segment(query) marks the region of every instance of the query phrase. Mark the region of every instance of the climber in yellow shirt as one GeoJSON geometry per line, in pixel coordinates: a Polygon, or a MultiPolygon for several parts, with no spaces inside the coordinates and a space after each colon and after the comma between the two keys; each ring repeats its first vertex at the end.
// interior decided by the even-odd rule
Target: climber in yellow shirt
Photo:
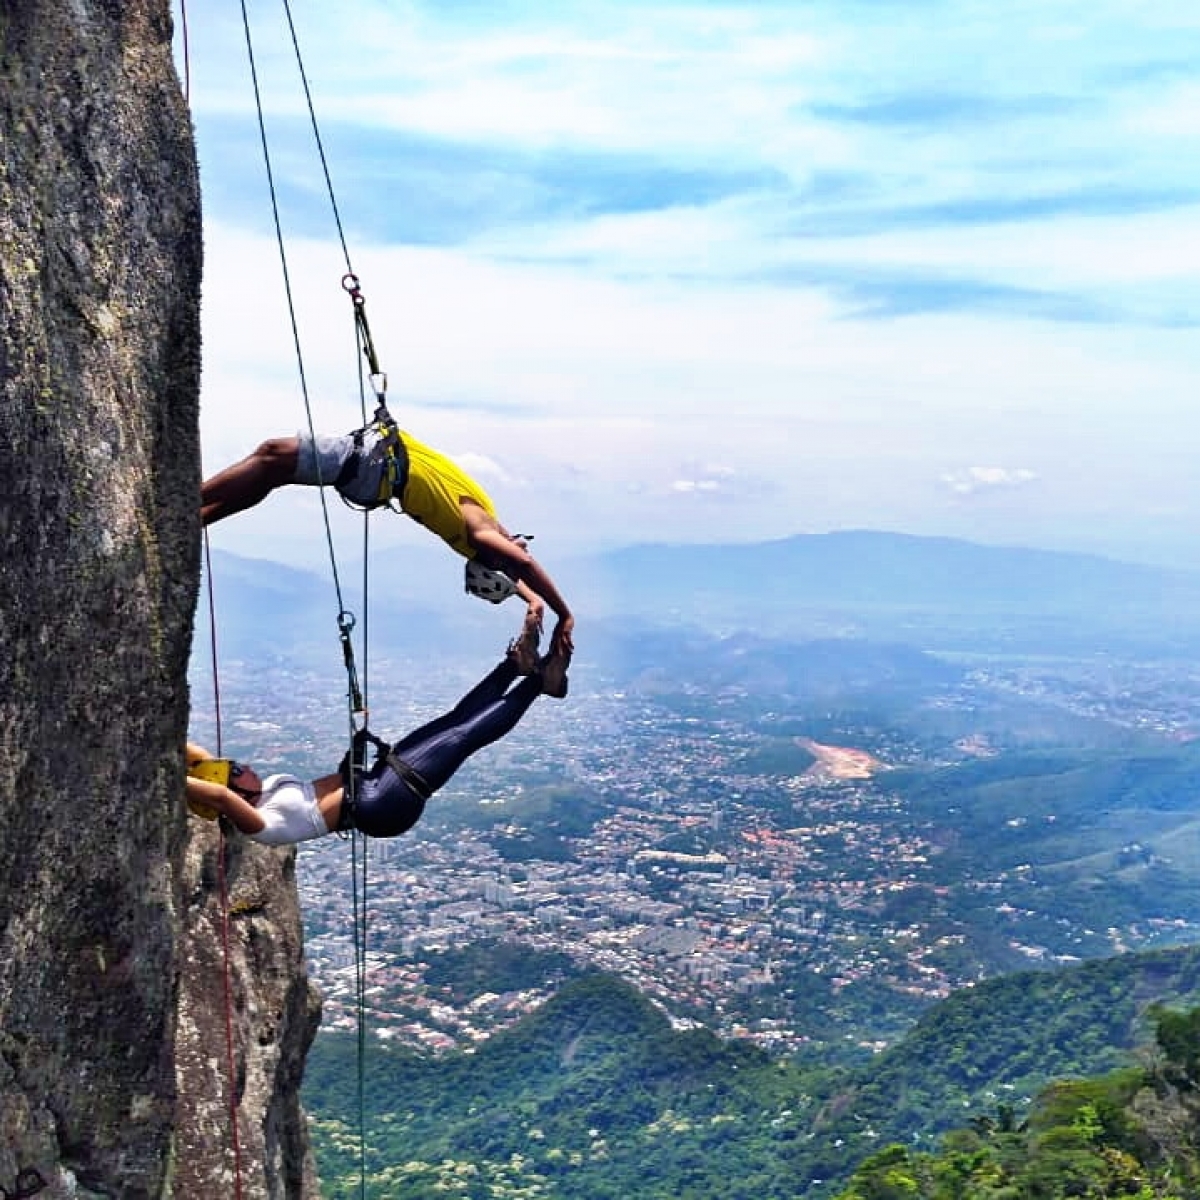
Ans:
{"type": "Polygon", "coordinates": [[[566,695],[566,674],[573,651],[573,614],[547,572],[529,552],[523,538],[511,534],[498,520],[493,502],[483,488],[451,460],[402,431],[381,429],[378,422],[343,437],[305,433],[263,441],[251,454],[202,483],[201,517],[205,526],[257,504],[276,488],[290,484],[333,486],[348,503],[365,509],[398,503],[404,513],[433,532],[466,559],[466,590],[494,602],[519,593],[539,621],[546,604],[557,616],[543,672],[548,695],[566,695]]]}

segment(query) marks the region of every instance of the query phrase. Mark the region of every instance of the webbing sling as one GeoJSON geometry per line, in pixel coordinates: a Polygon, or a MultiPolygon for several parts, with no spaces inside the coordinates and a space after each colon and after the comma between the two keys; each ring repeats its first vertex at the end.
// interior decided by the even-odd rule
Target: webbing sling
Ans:
{"type": "Polygon", "coordinates": [[[407,762],[394,753],[391,745],[364,727],[354,734],[354,750],[343,758],[340,768],[344,792],[338,828],[339,832],[356,829],[355,810],[361,779],[382,762],[393,771],[424,804],[430,799],[434,790],[423,776],[407,762]],[[363,752],[368,743],[375,747],[375,762],[368,768],[363,752]]]}

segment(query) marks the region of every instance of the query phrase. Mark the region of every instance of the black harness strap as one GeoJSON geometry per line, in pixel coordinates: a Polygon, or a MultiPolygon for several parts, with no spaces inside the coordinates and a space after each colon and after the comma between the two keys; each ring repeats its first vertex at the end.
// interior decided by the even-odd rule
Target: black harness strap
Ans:
{"type": "Polygon", "coordinates": [[[389,750],[385,757],[386,763],[410,788],[423,802],[427,802],[433,794],[433,790],[425,779],[409,764],[389,750]]]}
{"type": "Polygon", "coordinates": [[[349,501],[341,491],[342,487],[354,477],[360,466],[355,454],[350,455],[334,481],[335,487],[349,506],[367,511],[388,505],[402,497],[409,467],[408,452],[400,432],[385,403],[382,399],[376,409],[371,422],[350,434],[360,452],[369,432],[377,432],[379,440],[372,450],[372,456],[381,455],[384,460],[384,471],[377,496],[373,502],[349,501]]]}
{"type": "Polygon", "coordinates": [[[386,476],[381,486],[381,499],[388,503],[394,498],[402,495],[409,468],[408,452],[396,423],[389,412],[385,401],[381,399],[375,411],[373,423],[379,431],[386,460],[386,476]],[[388,491],[386,497],[382,495],[384,488],[388,491]]]}
{"type": "Polygon", "coordinates": [[[426,779],[408,763],[394,753],[389,743],[378,737],[365,727],[355,732],[353,751],[343,758],[340,768],[343,785],[343,800],[339,817],[338,832],[356,829],[355,811],[357,798],[360,794],[364,778],[374,776],[381,765],[391,769],[424,804],[432,796],[433,790],[426,779]],[[368,744],[376,749],[374,762],[369,766],[365,757],[368,744]]]}

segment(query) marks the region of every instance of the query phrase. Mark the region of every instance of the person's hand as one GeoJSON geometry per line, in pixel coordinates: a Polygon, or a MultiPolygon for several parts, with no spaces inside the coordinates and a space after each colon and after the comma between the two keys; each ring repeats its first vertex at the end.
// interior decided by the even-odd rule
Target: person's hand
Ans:
{"type": "Polygon", "coordinates": [[[550,654],[564,654],[568,656],[573,653],[573,636],[574,620],[573,616],[567,616],[559,619],[556,624],[552,634],[550,648],[550,654]]]}
{"type": "Polygon", "coordinates": [[[526,613],[524,621],[526,628],[533,627],[537,629],[539,636],[542,632],[544,623],[545,603],[540,597],[534,596],[528,600],[526,613]]]}

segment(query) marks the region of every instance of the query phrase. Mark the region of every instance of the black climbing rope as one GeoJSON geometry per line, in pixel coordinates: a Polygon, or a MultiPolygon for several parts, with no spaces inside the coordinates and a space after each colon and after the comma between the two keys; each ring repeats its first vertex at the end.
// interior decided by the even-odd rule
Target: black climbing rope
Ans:
{"type": "MultiPolygon", "coordinates": [[[[354,812],[358,774],[353,763],[359,715],[365,729],[368,715],[369,577],[369,513],[364,513],[362,594],[364,616],[362,634],[364,673],[360,689],[353,646],[355,619],[344,603],[324,486],[319,486],[324,527],[338,606],[337,623],[347,677],[348,723],[351,763],[345,784],[350,811],[354,812]]],[[[366,1114],[365,1091],[367,939],[367,839],[355,829],[350,835],[356,980],[359,1173],[359,1195],[366,1200],[366,1114]]],[[[354,273],[303,60],[288,0],[284,0],[284,8],[314,137],[346,268],[343,284],[354,281],[349,290],[353,303],[357,341],[370,366],[372,387],[377,399],[377,414],[386,415],[386,376],[380,371],[358,283],[354,273]]],[[[315,439],[315,429],[301,350],[274,181],[246,4],[243,0],[241,6],[266,173],[309,434],[315,439]]],[[[361,397],[363,424],[366,424],[365,397],[361,397]]],[[[360,396],[362,388],[361,357],[359,361],[360,396]]],[[[318,465],[317,485],[323,485],[318,465]]]]}

